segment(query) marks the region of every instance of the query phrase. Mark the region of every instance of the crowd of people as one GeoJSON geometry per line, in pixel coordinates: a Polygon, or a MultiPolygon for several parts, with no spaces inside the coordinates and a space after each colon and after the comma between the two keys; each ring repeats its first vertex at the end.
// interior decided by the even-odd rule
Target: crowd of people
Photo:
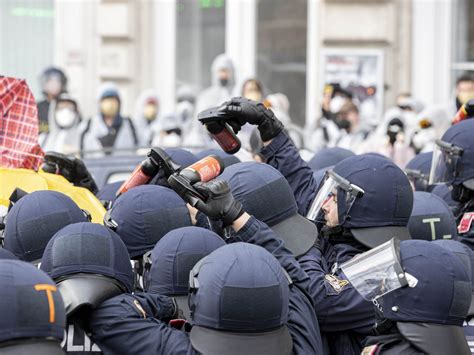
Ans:
{"type": "MultiPolygon", "coordinates": [[[[46,99],[37,105],[26,98],[32,94],[15,88],[10,80],[0,86],[0,120],[11,130],[0,132],[0,138],[20,136],[22,116],[37,120],[41,133],[38,138],[44,151],[70,152],[80,150],[106,154],[141,146],[159,150],[160,161],[151,152],[128,180],[98,187],[81,159],[63,157],[64,170],[58,159],[55,172],[100,201],[104,207],[101,223],[91,223],[91,215],[68,196],[53,189],[30,191],[15,189],[1,218],[0,279],[0,353],[11,354],[306,354],[474,354],[474,225],[474,116],[466,108],[474,94],[474,81],[466,75],[458,79],[456,101],[451,113],[448,108],[426,108],[408,94],[399,94],[396,107],[388,110],[380,126],[370,127],[360,118],[357,103],[345,89],[333,84],[326,88],[319,125],[306,133],[290,121],[288,100],[282,93],[265,96],[262,84],[254,78],[246,81],[239,96],[233,97],[233,66],[226,56],[219,56],[213,64],[214,84],[192,100],[188,94],[181,95],[181,115],[159,115],[159,98],[150,90],[139,96],[135,117],[121,116],[119,91],[107,83],[98,94],[99,113],[90,119],[81,118],[77,102],[67,94],[65,74],[53,67],[43,76],[46,99]],[[179,147],[190,137],[212,141],[205,127],[195,117],[197,112],[219,105],[216,115],[206,119],[235,132],[250,155],[230,155],[210,144],[192,152],[179,147]],[[451,120],[459,109],[465,114],[454,125],[451,120]],[[300,154],[305,147],[313,153],[306,160],[300,154]]],[[[2,165],[18,152],[11,146],[4,145],[2,165]]]]}
{"type": "MultiPolygon", "coordinates": [[[[463,103],[474,97],[474,77],[468,74],[460,76],[456,83],[452,102],[426,106],[419,100],[407,92],[398,95],[394,106],[387,109],[378,122],[360,115],[360,101],[349,87],[344,87],[337,83],[330,83],[325,86],[321,106],[321,113],[316,120],[309,120],[305,128],[295,124],[290,115],[290,103],[285,93],[273,93],[256,78],[250,78],[237,85],[232,61],[223,54],[215,58],[211,70],[212,85],[198,93],[188,85],[181,85],[176,91],[177,102],[175,112],[161,112],[159,96],[153,89],[144,90],[136,101],[133,115],[126,118],[121,107],[121,96],[116,85],[111,82],[104,83],[97,91],[97,113],[91,117],[82,117],[78,102],[67,91],[67,77],[60,69],[52,67],[45,70],[40,78],[44,99],[37,104],[40,121],[41,145],[45,150],[53,150],[68,154],[82,152],[82,156],[100,156],[100,152],[110,154],[129,152],[137,148],[151,146],[201,148],[215,146],[206,131],[195,119],[199,112],[218,105],[232,97],[241,96],[259,102],[272,109],[283,123],[296,146],[302,151],[305,159],[324,148],[337,147],[348,149],[358,154],[370,152],[377,152],[390,158],[403,168],[415,154],[432,151],[435,142],[449,126],[452,118],[463,103]]],[[[257,132],[250,127],[244,127],[239,136],[250,155],[239,154],[245,161],[257,152],[261,144],[257,132]]]]}

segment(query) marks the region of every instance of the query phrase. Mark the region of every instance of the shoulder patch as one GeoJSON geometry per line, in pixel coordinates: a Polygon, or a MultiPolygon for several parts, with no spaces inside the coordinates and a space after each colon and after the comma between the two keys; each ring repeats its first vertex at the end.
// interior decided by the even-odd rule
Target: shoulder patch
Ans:
{"type": "Polygon", "coordinates": [[[350,283],[346,280],[343,280],[339,279],[335,276],[330,274],[326,274],[325,277],[325,279],[337,293],[340,293],[347,284],[349,284],[350,283]]]}
{"type": "Polygon", "coordinates": [[[472,221],[474,218],[474,212],[470,212],[464,214],[458,226],[458,233],[463,234],[469,232],[469,231],[471,228],[472,221]]]}
{"type": "Polygon", "coordinates": [[[361,355],[373,355],[377,354],[378,349],[378,345],[374,345],[366,347],[362,350],[361,355]]]}

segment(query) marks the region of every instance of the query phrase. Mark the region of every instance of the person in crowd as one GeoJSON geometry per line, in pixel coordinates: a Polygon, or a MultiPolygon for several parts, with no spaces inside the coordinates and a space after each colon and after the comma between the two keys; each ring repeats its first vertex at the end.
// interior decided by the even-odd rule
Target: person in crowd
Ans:
{"type": "Polygon", "coordinates": [[[363,127],[360,121],[359,110],[357,106],[351,101],[347,101],[340,109],[336,117],[336,121],[341,129],[340,134],[336,139],[328,143],[329,146],[335,146],[351,150],[356,150],[367,138],[370,132],[368,129],[363,127]]]}
{"type": "Polygon", "coordinates": [[[448,112],[451,117],[452,118],[464,103],[474,98],[474,77],[471,73],[467,72],[462,74],[457,78],[456,82],[453,102],[448,106],[448,112]]]}
{"type": "Polygon", "coordinates": [[[62,93],[67,92],[67,83],[68,81],[66,76],[62,70],[56,67],[47,67],[40,76],[40,84],[44,97],[45,98],[37,103],[40,133],[48,133],[51,114],[50,111],[50,103],[62,93]]]}
{"type": "Polygon", "coordinates": [[[414,131],[409,139],[411,140],[411,145],[414,149],[415,153],[432,152],[435,144],[436,139],[440,138],[445,131],[449,128],[452,117],[449,117],[446,111],[441,107],[433,106],[425,109],[418,114],[418,124],[415,128],[414,131]]]}
{"type": "Polygon", "coordinates": [[[81,120],[81,116],[78,107],[77,101],[67,93],[62,93],[50,103],[50,115],[48,128],[48,132],[44,133],[39,137],[42,138],[41,146],[45,152],[52,151],[67,154],[71,154],[78,153],[80,148],[79,139],[79,127],[81,120]]]}
{"type": "Polygon", "coordinates": [[[152,144],[160,123],[159,114],[160,108],[158,95],[151,89],[147,89],[140,93],[135,105],[135,113],[133,117],[133,121],[138,137],[140,147],[148,147],[152,144]]]}
{"type": "Polygon", "coordinates": [[[108,155],[116,152],[120,149],[122,154],[124,150],[132,151],[138,146],[139,140],[136,129],[131,119],[122,115],[121,110],[121,99],[117,87],[112,83],[105,83],[98,89],[98,114],[91,118],[82,122],[80,129],[80,144],[82,155],[89,155],[86,151],[91,151],[100,156],[104,154],[108,155]]]}

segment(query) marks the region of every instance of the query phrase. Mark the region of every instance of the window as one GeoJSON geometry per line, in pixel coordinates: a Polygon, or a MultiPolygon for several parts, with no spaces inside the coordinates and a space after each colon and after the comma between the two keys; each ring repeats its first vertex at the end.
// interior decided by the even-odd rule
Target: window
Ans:
{"type": "Polygon", "coordinates": [[[0,54],[0,73],[1,75],[25,78],[38,101],[42,96],[39,81],[39,76],[44,69],[52,64],[53,60],[53,43],[54,17],[53,0],[4,0],[0,2],[0,54]]]}
{"type": "Polygon", "coordinates": [[[199,90],[208,87],[211,83],[211,72],[210,70],[212,62],[217,55],[225,52],[225,4],[224,0],[177,0],[176,37],[176,73],[178,86],[185,84],[190,85],[199,90]]]}
{"type": "Polygon", "coordinates": [[[290,116],[293,122],[302,126],[305,124],[306,78],[307,0],[258,0],[257,27],[257,76],[262,82],[266,89],[272,93],[280,92],[286,95],[290,102],[290,116]]]}

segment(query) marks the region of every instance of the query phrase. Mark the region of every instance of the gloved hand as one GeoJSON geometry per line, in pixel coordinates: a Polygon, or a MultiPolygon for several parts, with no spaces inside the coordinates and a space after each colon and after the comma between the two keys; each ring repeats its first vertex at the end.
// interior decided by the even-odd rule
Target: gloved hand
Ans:
{"type": "Polygon", "coordinates": [[[71,181],[75,186],[79,186],[85,188],[89,190],[94,194],[98,192],[98,188],[92,176],[81,159],[75,158],[73,161],[74,165],[73,172],[71,175],[72,179],[71,181]]]}
{"type": "Polygon", "coordinates": [[[223,104],[222,112],[223,111],[227,113],[220,119],[230,119],[228,123],[231,125],[236,133],[240,130],[240,127],[247,123],[257,126],[263,142],[267,142],[277,136],[283,129],[283,125],[275,116],[273,112],[262,104],[252,100],[240,97],[235,97],[223,104]]]}
{"type": "MultiPolygon", "coordinates": [[[[194,207],[208,216],[213,219],[218,219],[223,221],[223,228],[230,225],[244,213],[242,204],[234,198],[226,181],[220,180],[213,180],[204,184],[200,182],[193,185],[195,189],[205,196],[207,196],[206,201],[198,200],[194,207]]],[[[183,196],[184,199],[187,199],[183,196]]]]}
{"type": "Polygon", "coordinates": [[[55,152],[46,152],[44,159],[44,163],[42,166],[43,171],[54,174],[58,174],[61,175],[76,186],[87,188],[94,194],[99,190],[94,180],[84,164],[80,159],[74,158],[70,158],[63,154],[55,152]]]}

